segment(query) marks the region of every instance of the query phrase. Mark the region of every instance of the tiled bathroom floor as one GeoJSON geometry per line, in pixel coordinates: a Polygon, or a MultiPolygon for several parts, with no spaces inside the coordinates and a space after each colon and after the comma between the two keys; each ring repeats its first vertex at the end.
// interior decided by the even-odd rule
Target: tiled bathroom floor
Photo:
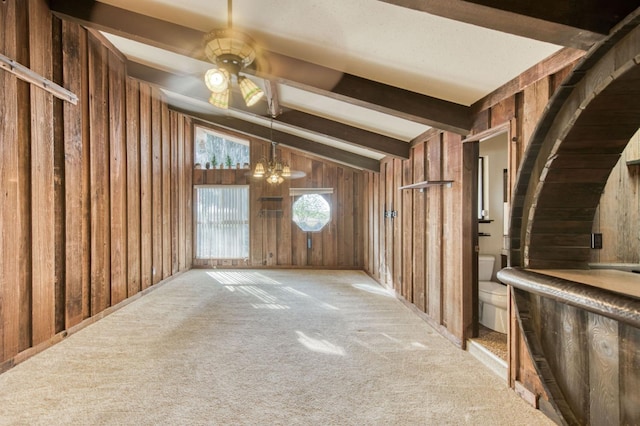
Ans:
{"type": "Polygon", "coordinates": [[[507,335],[492,330],[482,325],[479,325],[479,336],[474,340],[505,361],[507,360],[507,335]]]}

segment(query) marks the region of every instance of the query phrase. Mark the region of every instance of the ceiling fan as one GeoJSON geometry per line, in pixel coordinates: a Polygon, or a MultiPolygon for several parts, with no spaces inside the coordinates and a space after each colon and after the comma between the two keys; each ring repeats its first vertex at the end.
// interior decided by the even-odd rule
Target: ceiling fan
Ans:
{"type": "Polygon", "coordinates": [[[263,90],[254,82],[244,75],[240,75],[241,71],[250,67],[256,59],[256,43],[250,36],[240,31],[233,29],[232,12],[232,0],[228,0],[228,22],[226,28],[215,29],[206,34],[204,38],[204,50],[209,61],[215,64],[216,68],[209,69],[204,76],[204,80],[207,87],[211,92],[209,102],[217,108],[228,109],[232,82],[235,81],[239,87],[246,105],[250,107],[256,104],[264,95],[263,90]]]}

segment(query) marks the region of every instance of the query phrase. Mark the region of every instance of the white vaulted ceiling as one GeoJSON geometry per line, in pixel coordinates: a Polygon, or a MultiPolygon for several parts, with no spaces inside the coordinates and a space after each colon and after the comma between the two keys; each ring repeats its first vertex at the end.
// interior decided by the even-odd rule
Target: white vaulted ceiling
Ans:
{"type": "MultiPolygon", "coordinates": [[[[386,155],[409,156],[403,146],[432,127],[464,134],[470,130],[469,107],[546,58],[572,43],[587,45],[594,34],[585,30],[568,27],[572,32],[567,37],[566,24],[547,23],[495,8],[498,24],[480,26],[465,22],[486,19],[488,7],[460,0],[443,2],[403,0],[304,0],[235,0],[232,4],[233,27],[247,33],[257,41],[260,49],[257,67],[250,77],[264,88],[266,78],[275,89],[279,105],[285,112],[281,121],[274,124],[284,132],[360,156],[378,160],[386,155]],[[440,14],[463,17],[464,22],[430,14],[432,6],[440,14]],[[367,140],[379,134],[378,147],[367,140]],[[554,31],[563,37],[546,36],[554,31]],[[387,143],[397,148],[381,149],[387,143]],[[503,16],[514,16],[513,22],[503,16]],[[405,109],[402,100],[405,96],[407,100],[405,109]]],[[[237,108],[219,110],[207,103],[208,92],[202,81],[202,74],[213,65],[202,59],[202,35],[212,29],[227,27],[228,0],[101,0],[79,9],[75,0],[52,0],[52,9],[64,18],[71,18],[100,31],[130,60],[129,69],[135,77],[145,79],[154,74],[148,70],[160,70],[164,73],[150,82],[163,88],[170,104],[182,111],[204,117],[230,117],[267,127],[270,123],[266,103],[259,104],[255,109],[237,108]],[[183,28],[189,35],[182,38],[183,28]]],[[[512,6],[505,0],[503,9],[512,6]]]]}

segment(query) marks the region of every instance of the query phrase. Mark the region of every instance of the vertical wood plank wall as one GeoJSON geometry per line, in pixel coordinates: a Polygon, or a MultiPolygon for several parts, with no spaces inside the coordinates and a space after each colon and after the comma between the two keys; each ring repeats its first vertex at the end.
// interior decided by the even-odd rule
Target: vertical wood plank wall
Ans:
{"type": "MultiPolygon", "coordinates": [[[[364,197],[366,213],[364,227],[366,244],[365,270],[382,284],[392,289],[403,299],[414,306],[431,323],[456,344],[463,346],[466,338],[473,337],[473,313],[471,292],[474,288],[471,260],[473,256],[475,209],[471,203],[473,170],[465,157],[461,136],[446,132],[428,133],[425,140],[414,141],[409,160],[399,161],[388,158],[383,160],[380,173],[366,173],[364,177],[366,192],[364,197]],[[438,186],[426,188],[423,193],[417,190],[397,190],[399,186],[415,183],[423,180],[454,180],[452,187],[438,186]],[[384,211],[398,211],[397,216],[392,219],[384,216],[384,211]]],[[[492,100],[484,99],[477,103],[482,107],[472,106],[474,113],[472,135],[497,127],[508,128],[512,137],[509,148],[509,180],[512,187],[515,183],[519,163],[524,154],[529,139],[551,95],[575,63],[567,62],[566,66],[558,70],[558,65],[546,76],[540,69],[535,72],[538,77],[515,93],[503,96],[499,89],[492,100]]],[[[532,373],[524,370],[518,373],[518,377],[532,373]]],[[[514,354],[519,353],[520,345],[514,345],[514,354]]],[[[519,337],[514,334],[513,339],[519,342],[519,337]]]]}
{"type": "Polygon", "coordinates": [[[462,220],[463,194],[462,145],[460,135],[443,132],[434,132],[427,139],[414,145],[410,159],[404,161],[388,158],[383,160],[380,173],[366,173],[365,178],[367,192],[365,198],[367,212],[363,228],[368,242],[365,269],[369,274],[425,314],[425,318],[458,345],[463,346],[463,329],[468,321],[462,311],[462,263],[464,246],[462,232],[462,220]],[[425,180],[453,180],[451,187],[439,186],[428,187],[422,191],[414,189],[400,190],[401,186],[425,180]],[[398,212],[394,215],[385,215],[385,211],[398,212]]]}
{"type": "Polygon", "coordinates": [[[0,71],[0,186],[3,190],[0,211],[0,371],[63,338],[68,330],[93,317],[98,318],[112,307],[162,279],[191,267],[191,184],[192,156],[177,154],[191,151],[191,119],[170,112],[159,91],[127,77],[123,58],[98,34],[91,33],[78,25],[53,18],[44,0],[8,1],[0,3],[0,52],[69,89],[80,97],[77,105],[64,102],[4,71],[0,71]],[[182,241],[182,251],[172,241],[182,241]]]}
{"type": "MultiPolygon", "coordinates": [[[[362,268],[364,255],[363,217],[367,212],[363,209],[364,179],[361,171],[316,157],[303,154],[298,151],[278,146],[276,154],[291,165],[291,169],[305,172],[306,176],[299,179],[288,180],[277,186],[272,186],[263,181],[256,181],[247,177],[248,169],[197,169],[193,171],[193,185],[216,185],[233,184],[250,186],[250,254],[248,259],[194,259],[194,266],[269,267],[362,268]],[[334,188],[333,194],[324,195],[331,207],[331,220],[321,231],[309,233],[301,231],[292,220],[292,205],[295,200],[289,193],[291,187],[314,188],[334,188]],[[283,197],[280,201],[263,197],[283,197]],[[307,247],[310,238],[311,248],[307,247]]],[[[257,139],[250,139],[250,155],[253,160],[267,157],[271,145],[257,139]]],[[[207,124],[199,124],[222,133],[232,133],[207,124]]],[[[235,136],[247,139],[244,135],[235,136]]]]}
{"type": "Polygon", "coordinates": [[[596,212],[593,232],[602,233],[603,239],[603,248],[599,250],[592,250],[592,263],[619,263],[640,264],[640,164],[627,165],[627,161],[640,160],[640,130],[631,140],[622,155],[620,160],[611,173],[601,198],[600,205],[596,212]]]}
{"type": "Polygon", "coordinates": [[[531,319],[550,368],[554,373],[554,377],[568,405],[580,424],[637,424],[640,419],[640,406],[636,403],[640,397],[640,389],[637,385],[640,381],[640,370],[638,366],[640,354],[637,348],[640,343],[640,330],[627,324],[573,307],[548,298],[529,295],[531,305],[528,312],[531,319]]]}

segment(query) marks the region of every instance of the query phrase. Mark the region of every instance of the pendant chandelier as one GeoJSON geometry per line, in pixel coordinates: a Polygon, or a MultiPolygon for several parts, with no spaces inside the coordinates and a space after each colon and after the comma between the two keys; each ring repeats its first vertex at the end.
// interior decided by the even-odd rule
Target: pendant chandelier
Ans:
{"type": "Polygon", "coordinates": [[[292,170],[287,162],[277,157],[276,150],[276,143],[273,138],[273,122],[274,116],[272,116],[270,123],[270,141],[271,145],[268,159],[264,157],[256,163],[253,172],[249,172],[254,179],[264,180],[271,185],[278,185],[289,179],[297,179],[306,176],[306,173],[302,171],[292,170]]]}
{"type": "Polygon", "coordinates": [[[223,29],[214,29],[204,36],[204,51],[210,62],[214,63],[217,67],[208,70],[203,77],[207,87],[211,92],[209,102],[219,108],[228,109],[232,82],[234,79],[239,87],[244,100],[247,106],[253,106],[264,96],[264,92],[253,81],[246,77],[240,76],[240,72],[251,65],[256,57],[255,41],[243,32],[232,29],[232,0],[228,0],[228,27],[223,29]]]}
{"type": "Polygon", "coordinates": [[[267,183],[274,185],[281,184],[287,178],[291,178],[292,175],[290,167],[287,163],[276,157],[276,143],[272,140],[271,154],[269,159],[264,158],[257,162],[253,173],[253,177],[259,179],[264,178],[267,183]]]}

